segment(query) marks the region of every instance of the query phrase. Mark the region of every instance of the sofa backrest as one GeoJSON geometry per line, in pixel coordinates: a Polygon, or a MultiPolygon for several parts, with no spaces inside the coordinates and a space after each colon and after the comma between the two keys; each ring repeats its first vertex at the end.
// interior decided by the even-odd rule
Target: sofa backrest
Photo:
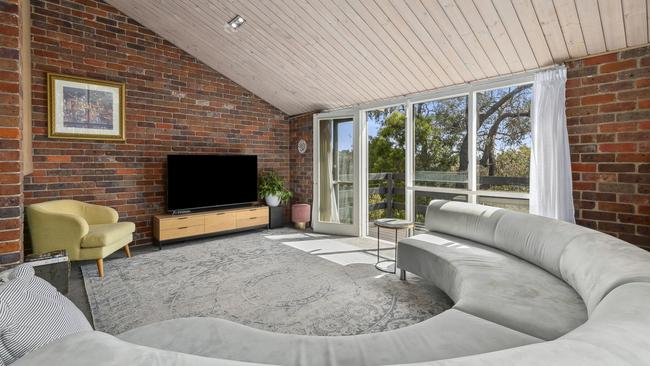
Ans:
{"type": "Polygon", "coordinates": [[[426,229],[468,239],[500,249],[534,264],[561,278],[575,289],[582,298],[590,314],[604,296],[618,286],[631,282],[650,282],[650,253],[614,237],[580,226],[544,217],[474,204],[454,201],[433,200],[428,207],[425,221],[426,229]]]}
{"type": "Polygon", "coordinates": [[[498,222],[506,212],[499,208],[454,201],[440,200],[432,200],[428,206],[425,218],[425,226],[427,230],[439,232],[461,237],[492,246],[494,245],[494,235],[498,222]]]}
{"type": "Polygon", "coordinates": [[[462,202],[441,200],[432,200],[428,207],[426,217],[426,228],[431,231],[439,232],[469,239],[507,252],[532,263],[560,277],[560,258],[563,250],[574,237],[592,231],[588,229],[539,216],[515,212],[499,208],[462,202]]]}

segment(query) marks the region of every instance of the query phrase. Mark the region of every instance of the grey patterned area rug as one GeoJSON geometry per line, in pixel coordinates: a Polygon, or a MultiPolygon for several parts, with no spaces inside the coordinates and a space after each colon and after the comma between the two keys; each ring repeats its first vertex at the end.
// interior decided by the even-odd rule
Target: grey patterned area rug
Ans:
{"type": "MultiPolygon", "coordinates": [[[[82,271],[96,330],[117,334],[145,324],[174,318],[197,316],[222,318],[258,328],[282,333],[324,335],[348,335],[375,332],[407,326],[427,319],[449,308],[453,303],[442,291],[414,276],[406,282],[399,281],[398,276],[377,271],[372,264],[354,264],[342,265],[292,247],[297,240],[305,241],[304,236],[291,229],[251,232],[195,242],[189,245],[163,247],[162,251],[139,254],[132,257],[105,261],[105,278],[99,280],[95,265],[82,265],[82,271]]],[[[334,242],[339,238],[330,237],[334,242]]]]}

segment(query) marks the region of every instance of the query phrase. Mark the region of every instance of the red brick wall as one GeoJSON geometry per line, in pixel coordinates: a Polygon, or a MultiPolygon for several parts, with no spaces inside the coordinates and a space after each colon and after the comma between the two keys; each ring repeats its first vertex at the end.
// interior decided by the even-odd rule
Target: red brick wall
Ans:
{"type": "Polygon", "coordinates": [[[568,76],[566,96],[567,118],[572,157],[573,183],[577,223],[602,231],[650,250],[650,47],[647,46],[583,59],[568,63],[568,76]]]}
{"type": "Polygon", "coordinates": [[[20,106],[21,100],[20,73],[20,53],[19,0],[0,0],[0,264],[14,263],[21,260],[22,246],[22,197],[21,142],[20,138],[21,114],[20,106]]]}
{"type": "MultiPolygon", "coordinates": [[[[32,30],[34,173],[25,178],[25,204],[55,199],[70,198],[111,206],[117,209],[122,219],[135,222],[137,227],[136,243],[142,244],[151,242],[152,215],[165,212],[165,158],[168,153],[241,153],[258,155],[261,169],[277,171],[285,180],[289,180],[289,123],[283,113],[105,3],[91,0],[32,1],[32,30]],[[47,138],[47,107],[46,72],[54,72],[126,83],[126,143],[53,139],[47,138]]],[[[238,172],[224,172],[213,166],[215,175],[223,179],[238,172]]]]}
{"type": "Polygon", "coordinates": [[[292,201],[296,203],[312,203],[312,195],[313,191],[312,182],[313,148],[313,115],[312,113],[289,117],[290,129],[290,149],[291,147],[290,160],[291,171],[290,178],[290,189],[294,194],[292,201]],[[307,151],[303,154],[298,153],[298,143],[303,138],[307,144],[307,151]]]}

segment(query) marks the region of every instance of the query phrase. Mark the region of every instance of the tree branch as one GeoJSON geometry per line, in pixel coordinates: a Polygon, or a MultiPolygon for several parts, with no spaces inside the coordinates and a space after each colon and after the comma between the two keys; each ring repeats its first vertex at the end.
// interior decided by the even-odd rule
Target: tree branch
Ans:
{"type": "Polygon", "coordinates": [[[505,95],[498,101],[493,105],[484,113],[479,114],[479,127],[492,115],[508,101],[510,100],[520,92],[529,87],[529,85],[520,85],[505,95]]]}

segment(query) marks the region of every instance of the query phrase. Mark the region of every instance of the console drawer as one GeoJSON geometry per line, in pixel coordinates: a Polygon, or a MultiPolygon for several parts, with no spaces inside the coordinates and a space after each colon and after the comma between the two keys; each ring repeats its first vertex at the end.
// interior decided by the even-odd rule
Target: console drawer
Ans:
{"type": "Polygon", "coordinates": [[[204,216],[205,224],[205,232],[210,233],[236,229],[236,214],[229,212],[224,212],[220,213],[209,214],[204,216]]]}
{"type": "Polygon", "coordinates": [[[184,216],[167,218],[160,220],[160,230],[162,231],[180,228],[199,226],[204,226],[204,217],[200,215],[196,215],[194,216],[184,216]]]}
{"type": "Polygon", "coordinates": [[[268,208],[264,207],[259,208],[251,209],[243,211],[238,211],[236,215],[236,222],[237,228],[242,228],[247,227],[264,225],[268,224],[269,217],[268,214],[268,208]]]}
{"type": "Polygon", "coordinates": [[[204,227],[202,224],[197,226],[189,226],[174,228],[163,230],[160,232],[160,236],[159,240],[169,240],[178,238],[194,236],[196,235],[200,235],[204,233],[204,227]]]}

